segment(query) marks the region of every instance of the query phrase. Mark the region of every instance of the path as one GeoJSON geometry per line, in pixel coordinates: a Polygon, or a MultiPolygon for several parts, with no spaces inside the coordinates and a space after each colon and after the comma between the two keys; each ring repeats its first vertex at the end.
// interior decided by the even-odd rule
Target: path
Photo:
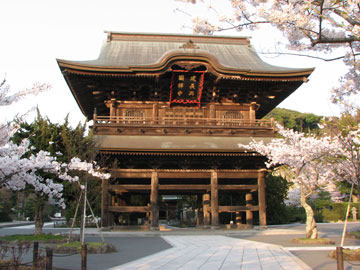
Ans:
{"type": "Polygon", "coordinates": [[[261,269],[266,270],[280,269],[287,270],[305,270],[312,269],[289,252],[283,249],[279,246],[252,241],[239,239],[218,235],[211,235],[213,236],[203,235],[198,236],[192,235],[186,236],[163,236],[161,237],[174,247],[172,248],[132,262],[111,268],[111,270],[156,269],[180,269],[187,270],[204,269],[208,270],[217,269],[223,269],[230,270],[234,269],[253,270],[257,270],[261,269]]]}

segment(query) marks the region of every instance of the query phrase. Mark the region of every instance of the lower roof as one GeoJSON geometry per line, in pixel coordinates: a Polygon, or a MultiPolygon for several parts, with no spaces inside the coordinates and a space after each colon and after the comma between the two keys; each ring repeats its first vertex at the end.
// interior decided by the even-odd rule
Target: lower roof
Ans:
{"type": "Polygon", "coordinates": [[[254,138],[246,137],[221,137],[185,136],[130,136],[108,135],[96,135],[95,137],[99,144],[101,150],[116,151],[164,151],[193,152],[246,152],[244,149],[239,147],[239,144],[248,144],[251,140],[262,141],[266,144],[275,138],[271,137],[258,137],[254,138]]]}

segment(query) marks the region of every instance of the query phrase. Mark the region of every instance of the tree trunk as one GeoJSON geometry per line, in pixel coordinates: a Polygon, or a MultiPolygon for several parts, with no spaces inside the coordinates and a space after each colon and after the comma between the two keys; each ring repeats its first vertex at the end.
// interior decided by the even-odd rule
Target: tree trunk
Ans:
{"type": "Polygon", "coordinates": [[[42,233],[42,229],[44,224],[43,217],[43,212],[45,205],[44,199],[41,196],[37,195],[36,194],[36,198],[35,213],[35,235],[38,235],[42,233]]]}
{"type": "Polygon", "coordinates": [[[356,191],[358,191],[357,198],[358,201],[357,201],[359,205],[358,208],[358,216],[360,216],[360,181],[357,181],[357,186],[358,190],[356,191]]]}
{"type": "Polygon", "coordinates": [[[303,189],[303,185],[301,185],[301,199],[300,197],[302,207],[305,209],[306,215],[306,238],[315,239],[319,238],[318,237],[318,231],[316,222],[314,216],[314,212],[310,205],[306,202],[306,197],[303,189]]]}

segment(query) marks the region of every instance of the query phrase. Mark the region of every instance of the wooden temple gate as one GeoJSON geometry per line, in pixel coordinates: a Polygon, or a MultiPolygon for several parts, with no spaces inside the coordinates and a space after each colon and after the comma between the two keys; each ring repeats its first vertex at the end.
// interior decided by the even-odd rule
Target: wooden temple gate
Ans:
{"type": "Polygon", "coordinates": [[[265,181],[265,158],[257,153],[250,153],[239,147],[253,140],[262,140],[265,144],[277,135],[273,120],[263,118],[307,80],[313,68],[302,69],[273,66],[264,62],[251,47],[250,40],[246,37],[203,36],[191,35],[128,33],[108,32],[98,59],[85,61],[57,60],[62,73],[82,113],[93,122],[92,130],[99,143],[100,149],[98,160],[102,166],[107,168],[113,177],[102,182],[102,227],[112,227],[115,223],[114,217],[121,213],[146,215],[152,229],[157,229],[159,224],[159,198],[165,194],[196,194],[198,203],[197,224],[217,228],[225,212],[236,213],[237,224],[249,227],[258,219],[261,226],[266,226],[265,181]],[[219,205],[227,194],[239,194],[235,205],[219,205]],[[142,197],[135,204],[131,201],[134,196],[142,197]]]}
{"type": "Polygon", "coordinates": [[[102,227],[114,226],[113,213],[117,212],[122,213],[132,213],[136,212],[145,213],[149,213],[151,229],[158,229],[159,223],[159,214],[158,197],[161,192],[172,191],[195,191],[201,194],[202,200],[202,208],[197,210],[203,215],[198,220],[202,221],[200,225],[207,227],[215,228],[219,228],[219,213],[224,212],[231,212],[236,213],[239,228],[243,225],[240,219],[240,212],[246,212],[246,226],[250,228],[253,224],[253,211],[259,211],[259,225],[266,226],[265,180],[266,169],[258,170],[150,170],[128,169],[113,169],[111,172],[113,178],[143,178],[149,180],[149,184],[118,184],[112,185],[108,183],[108,180],[103,180],[102,185],[102,227]],[[140,191],[148,191],[150,198],[150,206],[127,206],[117,202],[121,198],[117,195],[123,192],[140,191]],[[220,191],[237,191],[245,192],[246,200],[246,205],[232,206],[225,206],[219,205],[218,199],[220,191]],[[253,185],[241,184],[222,184],[218,182],[222,179],[256,179],[257,184],[253,185]],[[209,179],[209,184],[198,184],[194,185],[181,183],[181,179],[198,179],[196,178],[209,179]],[[177,184],[161,184],[161,178],[174,179],[178,179],[177,184]],[[254,192],[258,192],[258,205],[253,205],[253,196],[254,192]],[[109,191],[115,192],[111,195],[109,191]]]}

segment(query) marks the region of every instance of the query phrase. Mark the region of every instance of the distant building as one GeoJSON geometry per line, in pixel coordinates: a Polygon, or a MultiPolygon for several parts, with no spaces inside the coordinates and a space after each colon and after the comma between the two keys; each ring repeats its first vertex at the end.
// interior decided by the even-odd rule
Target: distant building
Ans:
{"type": "Polygon", "coordinates": [[[260,120],[308,79],[314,69],[293,69],[273,66],[263,62],[252,48],[248,38],[208,36],[124,33],[108,32],[107,39],[104,43],[98,59],[89,61],[57,61],[72,93],[84,115],[94,121],[93,130],[101,144],[99,160],[109,168],[113,177],[102,182],[102,227],[115,226],[126,217],[128,224],[148,224],[151,229],[158,229],[160,195],[196,195],[197,225],[216,227],[229,222],[226,218],[227,213],[232,213],[238,227],[252,227],[255,215],[261,225],[266,226],[265,181],[265,158],[255,153],[249,153],[238,147],[238,143],[248,143],[252,138],[267,141],[275,136],[273,121],[260,120]]]}

